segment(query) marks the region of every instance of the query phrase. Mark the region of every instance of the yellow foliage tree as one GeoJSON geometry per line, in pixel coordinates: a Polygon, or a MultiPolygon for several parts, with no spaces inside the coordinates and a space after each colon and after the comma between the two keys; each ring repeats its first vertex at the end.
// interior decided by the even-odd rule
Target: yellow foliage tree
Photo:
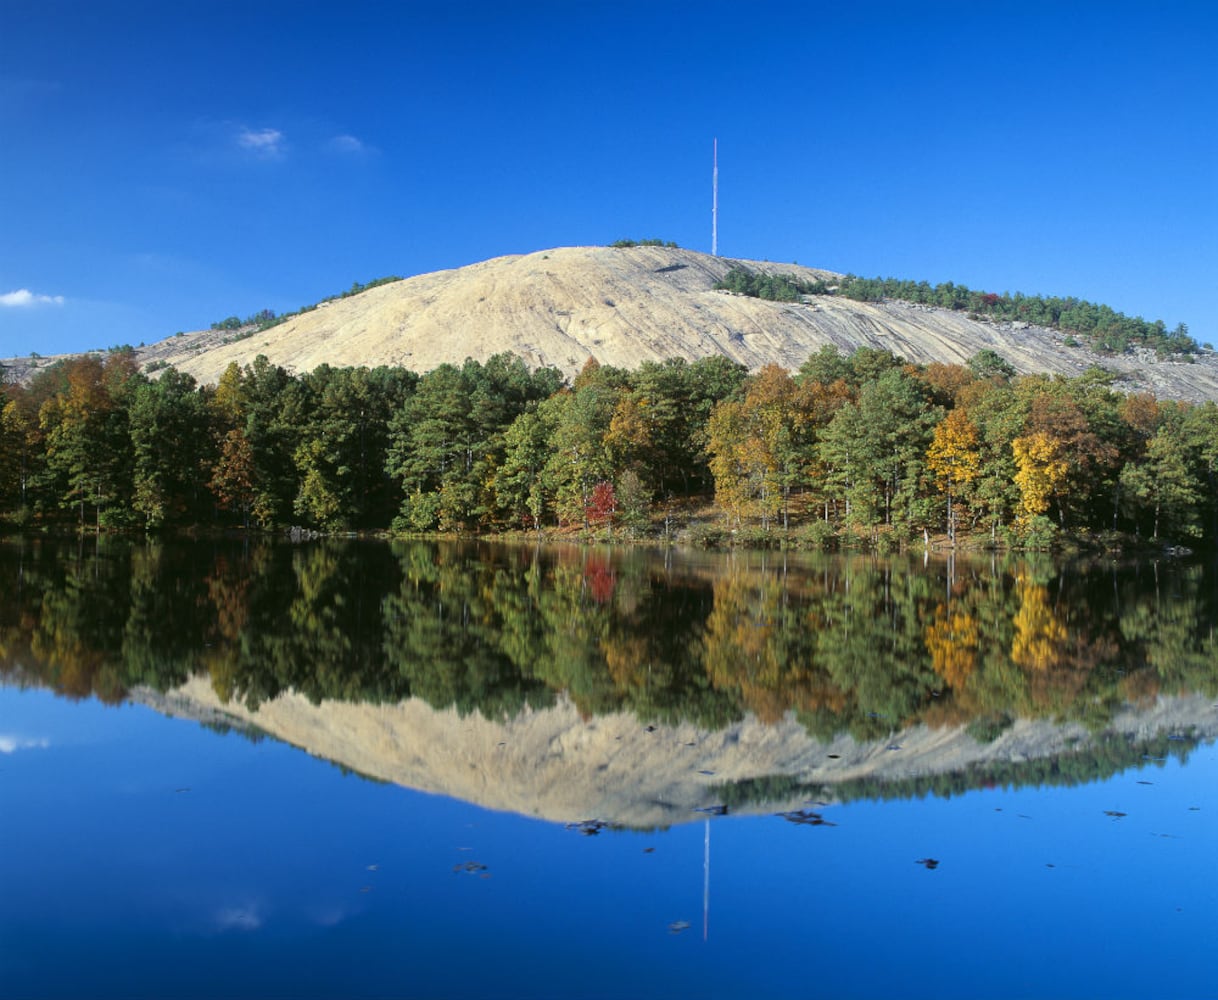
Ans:
{"type": "Polygon", "coordinates": [[[655,464],[655,445],[649,400],[634,394],[625,394],[617,402],[603,440],[614,470],[619,471],[631,468],[650,472],[655,464]]]}
{"type": "Polygon", "coordinates": [[[950,540],[954,542],[956,535],[956,511],[954,501],[967,486],[977,479],[981,468],[981,455],[978,447],[979,435],[976,427],[962,409],[954,409],[936,426],[932,441],[927,452],[927,464],[947,496],[947,531],[950,540]]]}
{"type": "Polygon", "coordinates": [[[768,530],[770,519],[781,515],[785,530],[788,524],[790,491],[799,483],[807,460],[803,440],[811,397],[794,382],[788,371],[776,365],[767,365],[749,381],[743,402],[725,400],[717,405],[708,422],[709,467],[715,478],[716,499],[738,526],[743,516],[760,515],[763,529],[768,530]]]}
{"type": "Polygon", "coordinates": [[[1050,501],[1066,480],[1068,466],[1060,442],[1055,438],[1043,432],[1038,432],[1012,440],[1012,447],[1017,468],[1014,479],[1020,491],[1019,522],[1026,531],[1032,519],[1043,515],[1049,509],[1050,501]]]}
{"type": "Polygon", "coordinates": [[[708,425],[708,452],[710,456],[709,467],[715,482],[715,499],[728,515],[729,522],[739,526],[744,516],[751,512],[750,469],[744,452],[747,439],[747,428],[743,406],[735,401],[726,400],[719,403],[712,412],[708,425]]]}

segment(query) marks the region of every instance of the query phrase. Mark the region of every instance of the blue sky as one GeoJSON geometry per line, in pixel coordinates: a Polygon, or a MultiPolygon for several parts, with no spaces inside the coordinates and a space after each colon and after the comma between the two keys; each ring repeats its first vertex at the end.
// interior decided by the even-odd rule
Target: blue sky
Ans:
{"type": "Polygon", "coordinates": [[[378,3],[0,0],[0,356],[139,344],[265,308],[284,312],[384,274],[410,275],[548,247],[655,237],[710,251],[711,140],[720,140],[720,253],[1010,292],[1077,295],[1145,318],[1187,323],[1196,339],[1218,343],[1218,6],[1210,2],[964,2],[888,3],[668,2],[378,3]]]}

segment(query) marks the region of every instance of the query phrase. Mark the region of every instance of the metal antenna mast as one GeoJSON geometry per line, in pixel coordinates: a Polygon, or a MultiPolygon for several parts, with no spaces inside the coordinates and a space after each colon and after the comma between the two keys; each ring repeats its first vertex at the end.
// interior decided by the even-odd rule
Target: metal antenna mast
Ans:
{"type": "Polygon", "coordinates": [[[712,255],[717,257],[717,232],[718,210],[718,175],[717,152],[717,137],[713,141],[712,217],[712,255]]]}

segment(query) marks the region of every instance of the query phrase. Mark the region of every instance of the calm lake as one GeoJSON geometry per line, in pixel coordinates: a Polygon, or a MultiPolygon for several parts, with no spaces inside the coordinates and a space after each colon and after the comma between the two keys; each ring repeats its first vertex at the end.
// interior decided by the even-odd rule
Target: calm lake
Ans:
{"type": "Polygon", "coordinates": [[[1218,584],[1212,564],[1183,561],[1084,564],[1010,558],[826,557],[402,543],[156,543],[90,540],[0,543],[0,997],[27,997],[1053,997],[1204,997],[1218,995],[1218,752],[1218,584]]]}

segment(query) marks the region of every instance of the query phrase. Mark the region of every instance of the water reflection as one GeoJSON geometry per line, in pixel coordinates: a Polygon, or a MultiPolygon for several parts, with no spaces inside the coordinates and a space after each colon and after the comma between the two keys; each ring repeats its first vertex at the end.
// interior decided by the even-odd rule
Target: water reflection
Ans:
{"type": "MultiPolygon", "coordinates": [[[[393,725],[425,732],[440,746],[476,733],[470,768],[487,772],[488,788],[513,772],[537,773],[548,754],[586,786],[626,783],[668,806],[798,804],[800,798],[910,795],[990,784],[1087,780],[1141,761],[1185,752],[1199,738],[1216,734],[1212,700],[1218,693],[1213,570],[1202,564],[1077,565],[1025,559],[936,562],[871,556],[802,558],[418,543],[131,543],[105,538],[67,544],[45,541],[0,545],[0,674],[71,696],[110,700],[175,691],[212,719],[242,719],[369,774],[471,797],[481,794],[468,780],[447,788],[434,771],[402,763],[430,752],[418,739],[405,751],[393,725]],[[316,742],[339,718],[397,748],[380,754],[316,742]],[[657,773],[661,761],[685,775],[681,789],[657,773]],[[653,758],[627,752],[646,736],[656,748],[653,758]]],[[[636,823],[671,822],[672,808],[639,809],[606,799],[594,815],[636,823]]],[[[560,805],[514,803],[504,796],[505,807],[543,811],[560,805]]]]}

